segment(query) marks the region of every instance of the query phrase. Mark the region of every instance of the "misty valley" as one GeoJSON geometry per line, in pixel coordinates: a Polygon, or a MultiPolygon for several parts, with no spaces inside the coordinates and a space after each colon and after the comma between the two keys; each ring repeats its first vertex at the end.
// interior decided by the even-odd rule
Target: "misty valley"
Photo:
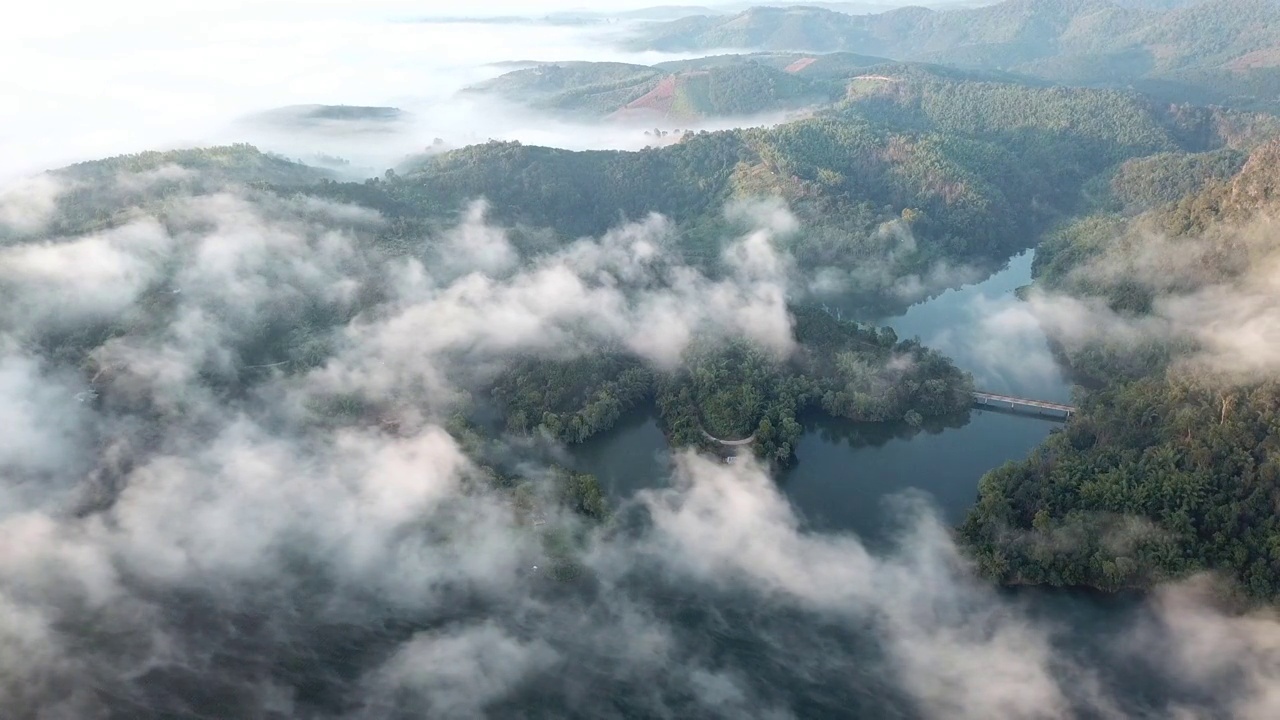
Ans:
{"type": "Polygon", "coordinates": [[[60,720],[146,718],[952,718],[956,719],[1280,718],[1280,4],[1274,0],[941,0],[926,7],[848,3],[680,6],[479,0],[454,10],[390,0],[369,3],[104,10],[76,0],[22,14],[10,67],[42,68],[10,86],[21,108],[0,144],[0,526],[0,719],[60,720]]]}

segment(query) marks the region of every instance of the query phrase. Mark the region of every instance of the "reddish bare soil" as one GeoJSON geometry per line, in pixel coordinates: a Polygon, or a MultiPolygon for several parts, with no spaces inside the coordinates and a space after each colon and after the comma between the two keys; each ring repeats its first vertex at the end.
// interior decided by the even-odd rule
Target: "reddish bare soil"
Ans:
{"type": "Polygon", "coordinates": [[[664,118],[669,115],[674,101],[677,80],[675,75],[664,77],[653,89],[609,115],[609,119],[615,120],[638,121],[648,118],[664,118]]]}
{"type": "Polygon", "coordinates": [[[796,73],[803,70],[815,62],[817,58],[810,57],[808,58],[802,58],[792,63],[783,70],[788,73],[796,73]]]}
{"type": "Polygon", "coordinates": [[[677,78],[674,74],[664,78],[649,92],[624,106],[621,110],[646,110],[659,112],[665,114],[670,112],[675,95],[677,78]]]}
{"type": "Polygon", "coordinates": [[[1269,48],[1244,54],[1227,64],[1227,68],[1236,72],[1241,72],[1256,68],[1274,67],[1280,65],[1280,49],[1274,48],[1269,48]]]}
{"type": "Polygon", "coordinates": [[[704,70],[676,75],[671,75],[664,78],[650,91],[644,95],[634,100],[610,115],[610,119],[633,119],[646,116],[667,117],[671,115],[678,83],[684,78],[707,74],[704,70]]]}

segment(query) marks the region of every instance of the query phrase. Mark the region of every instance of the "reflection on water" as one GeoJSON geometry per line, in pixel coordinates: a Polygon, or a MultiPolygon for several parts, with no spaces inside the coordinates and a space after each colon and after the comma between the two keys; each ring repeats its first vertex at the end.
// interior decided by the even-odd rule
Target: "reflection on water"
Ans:
{"type": "MultiPolygon", "coordinates": [[[[796,448],[797,462],[778,479],[793,504],[815,528],[852,531],[872,541],[888,530],[883,522],[885,498],[904,492],[921,491],[932,497],[946,522],[959,523],[976,497],[977,482],[984,473],[1009,461],[1023,458],[1062,423],[1042,416],[975,409],[963,418],[933,423],[918,432],[904,425],[862,424],[821,416],[805,418],[806,431],[796,448]]],[[[893,327],[900,337],[916,337],[950,355],[959,366],[973,374],[981,389],[1047,400],[1069,401],[1070,389],[1050,355],[1045,337],[1021,307],[1013,291],[1030,282],[1031,251],[1013,258],[1007,267],[981,283],[946,292],[931,300],[915,305],[900,316],[879,320],[893,327]]]]}
{"type": "MultiPolygon", "coordinates": [[[[984,473],[1009,461],[1022,458],[1062,423],[1053,418],[977,409],[957,417],[932,421],[917,429],[904,424],[858,424],[816,413],[800,418],[806,430],[796,448],[796,463],[779,474],[778,482],[798,510],[814,528],[855,532],[873,539],[885,530],[881,519],[885,497],[908,491],[920,491],[930,495],[947,522],[959,522],[976,497],[977,482],[984,473]]],[[[1013,258],[1008,267],[981,283],[948,292],[911,308],[900,317],[885,319],[903,337],[919,336],[927,342],[940,342],[962,368],[973,372],[983,388],[1051,400],[1069,400],[1069,388],[1059,371],[1031,374],[998,366],[1003,356],[1005,365],[1025,367],[1049,356],[1045,340],[1037,327],[1017,323],[1014,329],[993,327],[986,311],[1011,315],[1019,309],[1012,291],[1030,281],[1031,252],[1013,258]],[[1006,355],[988,350],[1001,336],[1016,344],[1006,355]]],[[[670,472],[670,455],[652,407],[630,413],[614,430],[580,445],[574,452],[579,469],[593,473],[615,501],[631,496],[638,489],[664,484],[670,472]]]]}
{"type": "Polygon", "coordinates": [[[670,451],[658,423],[656,408],[649,405],[626,414],[611,431],[595,437],[580,445],[574,453],[577,469],[594,474],[607,495],[615,500],[628,497],[640,489],[664,484],[671,471],[670,451]]]}
{"type": "MultiPolygon", "coordinates": [[[[902,518],[893,514],[892,497],[915,492],[929,497],[946,523],[958,524],[975,499],[981,475],[1009,461],[1019,460],[1063,424],[1056,418],[976,408],[966,414],[913,428],[904,424],[863,424],[813,414],[800,418],[806,430],[796,448],[797,462],[776,475],[777,483],[812,531],[855,534],[884,557],[902,518]]],[[[647,577],[637,587],[653,597],[686,637],[702,637],[709,654],[726,665],[747,668],[802,717],[917,717],[921,715],[877,667],[884,662],[876,639],[835,623],[826,626],[815,617],[754,606],[746,594],[707,595],[707,588],[688,593],[661,577],[647,577]],[[807,657],[821,659],[819,670],[796,671],[807,657]]],[[[1069,387],[1052,363],[1039,328],[1027,322],[1011,291],[1028,282],[1031,257],[1028,252],[985,283],[946,293],[887,321],[903,337],[916,336],[952,355],[961,367],[973,372],[982,388],[1050,400],[1068,400],[1069,387]],[[1006,340],[1008,352],[993,352],[1006,340]]],[[[1159,666],[1158,654],[1140,656],[1114,641],[1129,629],[1157,623],[1152,607],[1139,598],[1039,588],[1000,589],[1005,609],[1046,630],[1053,654],[1063,666],[1097,670],[1083,694],[1096,690],[1115,700],[1115,716],[1165,717],[1166,703],[1187,694],[1159,666]]],[[[644,488],[667,483],[671,468],[665,440],[651,408],[633,413],[614,430],[575,449],[579,468],[595,473],[616,503],[644,488]]],[[[1077,716],[1093,717],[1083,706],[1077,716]]]]}
{"type": "Polygon", "coordinates": [[[797,461],[778,478],[790,500],[815,529],[854,531],[868,540],[878,537],[887,530],[882,521],[885,498],[907,491],[922,491],[930,495],[946,521],[958,524],[976,497],[977,480],[987,471],[1009,460],[1022,457],[1061,424],[1038,417],[974,410],[965,419],[927,427],[916,433],[906,426],[874,426],[824,417],[805,418],[806,433],[796,447],[797,461]]]}
{"type": "Polygon", "coordinates": [[[935,348],[952,358],[959,366],[972,373],[979,388],[992,392],[1057,402],[1070,402],[1070,385],[1050,352],[1047,341],[1037,321],[1014,294],[1017,288],[1031,283],[1032,250],[1011,259],[1006,268],[980,283],[946,291],[932,300],[913,306],[900,316],[881,318],[877,321],[892,326],[901,338],[919,337],[926,345],[935,348]]]}

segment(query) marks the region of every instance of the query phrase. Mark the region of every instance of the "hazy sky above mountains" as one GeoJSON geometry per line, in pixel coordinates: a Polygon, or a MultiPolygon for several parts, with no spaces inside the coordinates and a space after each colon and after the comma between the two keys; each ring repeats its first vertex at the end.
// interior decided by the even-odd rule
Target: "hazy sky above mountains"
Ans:
{"type": "MultiPolygon", "coordinates": [[[[390,143],[381,138],[380,154],[365,161],[390,164],[403,153],[419,150],[438,136],[456,145],[493,138],[575,147],[639,148],[645,143],[642,133],[572,127],[541,121],[513,108],[479,108],[454,96],[461,87],[501,72],[484,64],[505,60],[611,60],[651,64],[674,56],[621,52],[611,41],[627,29],[619,25],[589,27],[487,25],[443,26],[402,21],[432,15],[532,15],[583,8],[583,0],[479,0],[462,4],[389,0],[355,3],[332,0],[228,0],[216,3],[139,1],[105,4],[80,0],[54,0],[46,3],[26,3],[7,14],[12,42],[0,44],[0,64],[14,70],[0,78],[0,181],[81,160],[148,149],[243,141],[269,146],[272,139],[256,136],[232,122],[247,114],[292,104],[398,105],[426,119],[390,143]]],[[[658,4],[641,0],[608,0],[590,3],[591,10],[627,9],[658,4]]],[[[301,148],[283,147],[279,150],[296,155],[301,148]]]]}
{"type": "MultiPolygon", "coordinates": [[[[602,41],[600,29],[487,25],[444,26],[392,21],[405,16],[410,3],[392,2],[357,7],[275,0],[263,6],[239,2],[204,11],[158,3],[135,3],[130,10],[62,0],[49,7],[24,7],[15,23],[22,42],[0,46],[0,63],[24,70],[0,77],[0,141],[0,179],[80,160],[147,149],[260,139],[230,124],[243,115],[289,104],[397,105],[431,118],[397,146],[387,148],[385,161],[428,144],[437,135],[459,145],[499,137],[557,144],[551,128],[510,110],[479,112],[452,97],[461,87],[501,72],[484,64],[507,59],[604,59],[651,62],[662,58],[618,52],[602,41]]],[[[583,146],[612,146],[618,142],[571,132],[583,146]]]]}
{"type": "MultiPolygon", "coordinates": [[[[468,109],[446,101],[461,87],[500,72],[481,65],[504,59],[636,59],[594,42],[581,28],[538,27],[537,33],[513,26],[442,26],[392,22],[398,2],[352,10],[325,2],[320,9],[288,0],[277,0],[261,8],[243,3],[210,11],[189,11],[157,3],[135,4],[136,12],[103,9],[64,1],[51,8],[24,8],[17,26],[23,41],[0,48],[0,63],[25,70],[0,78],[0,125],[9,131],[0,135],[1,177],[27,173],[77,160],[155,148],[257,139],[228,126],[243,115],[289,104],[397,105],[411,110],[433,108],[433,122],[420,129],[427,144],[437,134],[457,143],[521,134],[521,117],[487,113],[488,122],[473,123],[459,119],[468,109]],[[474,131],[477,137],[456,138],[461,127],[474,131]],[[78,18],[74,27],[64,21],[69,15],[78,18]]],[[[401,151],[422,147],[416,139],[401,151]]]]}

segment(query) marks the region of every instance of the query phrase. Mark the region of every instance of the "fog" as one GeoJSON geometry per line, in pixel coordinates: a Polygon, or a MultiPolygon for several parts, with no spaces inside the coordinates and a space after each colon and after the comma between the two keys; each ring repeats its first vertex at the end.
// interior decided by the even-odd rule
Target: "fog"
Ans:
{"type": "MultiPolygon", "coordinates": [[[[265,148],[308,159],[317,152],[339,155],[377,173],[440,138],[455,146],[497,138],[570,147],[640,148],[646,144],[642,129],[554,123],[523,109],[454,98],[460,88],[504,72],[490,63],[515,60],[608,60],[647,64],[677,57],[617,51],[612,44],[623,27],[413,23],[424,12],[420,5],[398,1],[352,4],[292,2],[195,4],[135,3],[126,8],[65,1],[19,9],[11,31],[23,41],[0,48],[0,61],[13,70],[0,79],[1,175],[6,180],[72,162],[121,153],[232,142],[256,142],[265,148]],[[312,136],[240,122],[246,115],[297,104],[396,106],[413,113],[413,119],[389,135],[344,137],[319,132],[312,136]]],[[[481,14],[507,12],[513,4],[467,3],[467,10],[481,14]]]]}
{"type": "MultiPolygon", "coordinates": [[[[525,438],[490,437],[484,449],[514,460],[546,514],[544,530],[530,524],[449,423],[514,355],[571,357],[603,344],[623,347],[657,368],[671,368],[695,341],[743,338],[782,358],[796,348],[786,299],[813,288],[782,248],[799,223],[781,203],[726,207],[741,234],[724,238],[723,273],[712,278],[679,259],[672,222],[655,214],[533,256],[477,202],[453,223],[397,255],[373,242],[386,219],[366,208],[239,187],[167,197],[163,207],[133,208],[73,238],[47,232],[64,185],[34,171],[72,161],[146,149],[254,139],[294,156],[323,151],[376,167],[441,137],[454,145],[494,136],[575,147],[636,147],[638,129],[564,125],[519,110],[456,100],[457,89],[498,72],[494,60],[591,58],[653,63],[659,56],[618,54],[600,28],[406,22],[422,9],[415,3],[238,2],[211,8],[175,3],[122,7],[62,1],[18,10],[19,43],[0,47],[8,72],[0,84],[0,175],[21,178],[0,194],[0,716],[18,718],[764,717],[1067,718],[1280,716],[1280,627],[1269,613],[1226,613],[1201,579],[1168,587],[1120,614],[1113,632],[1082,640],[1027,601],[978,580],[927,497],[901,496],[883,510],[898,526],[887,549],[808,527],[765,467],[748,461],[730,465],[683,451],[660,486],[619,502],[609,523],[592,524],[552,503],[551,469],[525,438]],[[270,108],[307,103],[399,106],[414,116],[392,130],[297,137],[242,120],[270,108]],[[286,358],[280,328],[308,334],[286,358]]],[[[1274,353],[1245,368],[1224,365],[1244,349],[1274,344],[1274,262],[1240,280],[1158,306],[1163,336],[1199,329],[1206,361],[1245,374],[1273,369],[1274,353]]],[[[1026,337],[1032,321],[1061,329],[1045,301],[977,309],[993,317],[992,337],[1026,337]]],[[[114,188],[137,188],[191,171],[167,168],[113,178],[114,188]]],[[[526,12],[525,3],[474,2],[468,13],[526,12]]],[[[901,292],[915,298],[934,280],[915,278],[901,292]]]]}
{"type": "MultiPolygon", "coordinates": [[[[743,337],[785,356],[793,346],[784,297],[800,282],[780,245],[797,221],[777,203],[727,209],[747,230],[727,242],[724,277],[706,278],[670,254],[672,225],[657,215],[532,259],[478,205],[408,256],[385,255],[368,239],[383,221],[376,213],[339,204],[233,189],[170,201],[162,217],[143,211],[109,229],[7,246],[0,255],[0,292],[23,301],[5,306],[0,341],[0,415],[9,429],[0,451],[0,705],[14,718],[205,716],[264,717],[816,717],[1002,718],[1275,716],[1276,626],[1267,616],[1229,617],[1190,586],[1167,589],[1114,634],[1090,639],[1087,654],[1066,628],[978,580],[926,498],[905,496],[884,509],[898,527],[890,547],[872,550],[854,535],[815,532],[796,514],[765,467],[679,453],[669,481],[616,506],[614,521],[598,527],[547,504],[547,530],[529,526],[445,424],[471,392],[514,354],[571,355],[601,342],[623,344],[659,367],[671,364],[692,338],[743,337]],[[312,329],[323,354],[273,362],[271,327],[298,326],[317,312],[337,323],[312,329]],[[1145,706],[1107,668],[1142,666],[1146,683],[1163,689],[1145,706]],[[547,549],[546,530],[579,537],[568,559],[547,549]],[[344,396],[360,398],[355,415],[330,414],[327,403],[344,396]],[[550,569],[568,562],[574,577],[552,580],[550,569]]],[[[529,454],[521,471],[536,493],[546,493],[546,466],[529,454]]],[[[519,457],[519,440],[492,439],[519,457]]],[[[122,176],[122,188],[147,181],[122,176]]]]}
{"type": "Polygon", "coordinates": [[[1036,288],[1025,303],[1017,303],[989,317],[1006,328],[1041,328],[1070,352],[1096,342],[1123,352],[1156,344],[1187,348],[1170,369],[1175,372],[1189,371],[1223,387],[1265,381],[1280,371],[1280,314],[1274,301],[1280,282],[1280,257],[1275,244],[1277,220],[1268,212],[1241,223],[1223,223],[1205,235],[1172,239],[1137,222],[1108,246],[1109,251],[1075,269],[1070,279],[1105,288],[1124,281],[1151,292],[1151,312],[1142,315],[1113,310],[1102,297],[1079,296],[1036,288]]]}
{"type": "MultiPolygon", "coordinates": [[[[582,10],[574,0],[544,0],[536,5],[506,0],[484,0],[442,8],[399,0],[358,3],[290,0],[162,3],[145,0],[107,6],[82,0],[54,0],[19,7],[8,15],[10,36],[20,40],[0,47],[0,63],[11,70],[0,79],[0,180],[9,180],[76,161],[153,149],[245,141],[310,162],[317,153],[344,157],[355,174],[378,173],[441,139],[453,147],[495,138],[571,148],[639,149],[647,144],[642,127],[552,121],[520,107],[455,95],[460,88],[503,73],[495,62],[589,60],[649,64],[689,56],[623,52],[616,45],[635,25],[624,21],[576,26],[555,24],[421,23],[424,17],[544,16],[557,11],[582,10]],[[387,133],[361,133],[358,127],[305,132],[243,121],[246,117],[275,108],[311,104],[400,107],[413,116],[387,133]]],[[[604,13],[646,7],[647,3],[623,1],[590,4],[591,12],[604,13]]],[[[693,126],[713,129],[745,123],[739,120],[693,126]]],[[[770,124],[781,117],[748,118],[746,124],[770,124]]]]}

